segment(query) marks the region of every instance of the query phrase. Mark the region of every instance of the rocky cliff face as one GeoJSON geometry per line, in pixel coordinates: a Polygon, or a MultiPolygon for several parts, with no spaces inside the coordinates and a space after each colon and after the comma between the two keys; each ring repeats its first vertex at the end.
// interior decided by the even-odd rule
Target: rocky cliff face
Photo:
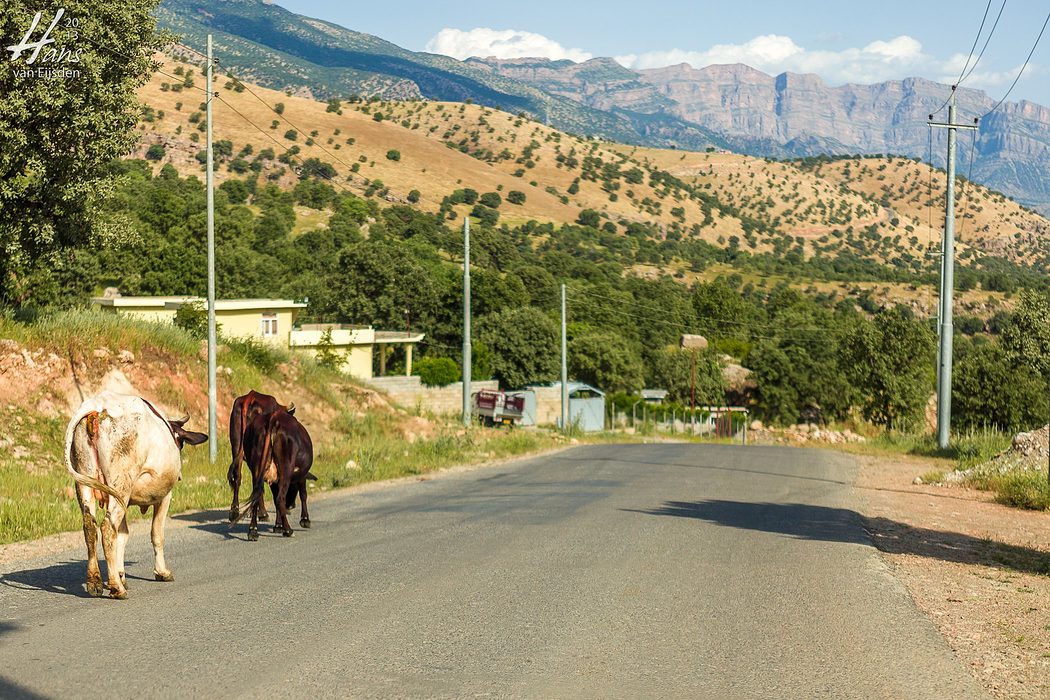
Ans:
{"type": "MultiPolygon", "coordinates": [[[[929,148],[928,115],[941,107],[950,90],[947,86],[917,77],[868,85],[828,86],[819,76],[788,73],[772,76],[741,64],[694,68],[686,64],[633,72],[606,58],[577,64],[570,61],[470,59],[470,63],[599,109],[647,115],[665,115],[718,136],[733,147],[752,154],[777,157],[853,153],[890,153],[926,158],[929,148]]],[[[1029,102],[1006,103],[982,123],[974,149],[973,178],[1050,214],[1050,180],[1043,175],[1050,166],[1050,109],[1029,102]]],[[[995,103],[986,93],[963,88],[958,91],[959,122],[967,122],[989,111],[995,103]]],[[[959,132],[959,173],[969,173],[970,135],[959,132]]],[[[943,167],[946,153],[946,132],[933,131],[933,161],[943,167]]],[[[660,137],[673,141],[676,133],[665,126],[660,137]]],[[[946,110],[937,114],[940,120],[946,119],[946,110]]]]}

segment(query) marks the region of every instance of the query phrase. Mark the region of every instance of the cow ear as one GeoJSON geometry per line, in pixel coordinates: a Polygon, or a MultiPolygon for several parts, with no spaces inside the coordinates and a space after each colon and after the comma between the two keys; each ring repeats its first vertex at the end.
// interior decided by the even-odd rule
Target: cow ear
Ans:
{"type": "Polygon", "coordinates": [[[176,431],[176,433],[180,439],[180,442],[184,442],[193,445],[198,445],[208,441],[208,435],[202,433],[183,430],[180,426],[176,431]]]}

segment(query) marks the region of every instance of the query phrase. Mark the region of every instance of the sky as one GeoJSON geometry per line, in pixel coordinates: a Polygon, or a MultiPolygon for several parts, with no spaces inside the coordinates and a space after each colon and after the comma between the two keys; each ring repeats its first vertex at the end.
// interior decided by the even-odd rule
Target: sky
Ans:
{"type": "MultiPolygon", "coordinates": [[[[830,84],[867,83],[918,76],[950,84],[958,81],[987,11],[987,18],[973,57],[980,53],[992,27],[1003,10],[982,59],[962,85],[986,91],[995,100],[1002,98],[1018,74],[1050,11],[1048,0],[955,0],[951,4],[926,0],[883,0],[873,3],[847,1],[664,0],[572,2],[554,0],[488,1],[463,0],[445,3],[416,0],[366,3],[335,0],[274,0],[286,9],[377,36],[412,51],[430,51],[463,59],[471,55],[503,57],[538,56],[579,61],[606,55],[631,68],[653,68],[685,62],[697,67],[718,63],[744,63],[774,75],[782,72],[815,73],[830,84]]],[[[1050,25],[1009,98],[1050,105],[1050,25]]]]}

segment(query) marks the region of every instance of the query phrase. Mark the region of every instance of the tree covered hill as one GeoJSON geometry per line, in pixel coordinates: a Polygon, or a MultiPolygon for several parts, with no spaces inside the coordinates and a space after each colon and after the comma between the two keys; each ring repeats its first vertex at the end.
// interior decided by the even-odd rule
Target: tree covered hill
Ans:
{"type": "MultiPolygon", "coordinates": [[[[519,115],[474,104],[422,101],[318,101],[289,95],[221,75],[216,84],[215,122],[219,180],[256,177],[292,188],[301,180],[301,164],[310,160],[336,188],[375,198],[383,204],[403,203],[450,218],[470,213],[512,225],[531,221],[560,224],[588,221],[610,232],[622,233],[630,226],[653,226],[661,240],[700,241],[739,252],[830,263],[858,258],[914,273],[933,272],[943,219],[944,174],[913,160],[889,156],[827,158],[774,161],[709,149],[701,152],[642,148],[570,135],[519,115]],[[487,207],[475,201],[484,192],[494,193],[487,207]]],[[[990,190],[959,178],[957,210],[960,258],[977,269],[1006,263],[1031,267],[1034,273],[1050,270],[1050,225],[1043,217],[990,190]]],[[[181,174],[201,173],[203,153],[202,79],[198,64],[170,61],[139,94],[145,104],[138,155],[174,165],[181,174]]],[[[664,270],[688,274],[688,260],[664,270]]],[[[323,213],[308,223],[323,223],[323,213]]]]}

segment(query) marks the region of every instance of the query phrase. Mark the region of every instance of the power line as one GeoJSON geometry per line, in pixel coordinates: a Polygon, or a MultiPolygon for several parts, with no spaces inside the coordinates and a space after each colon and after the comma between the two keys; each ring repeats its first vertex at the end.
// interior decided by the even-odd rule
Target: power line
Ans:
{"type": "Polygon", "coordinates": [[[1010,87],[1001,99],[990,110],[980,117],[981,120],[997,110],[1000,105],[1006,100],[1022,76],[1029,63],[1031,58],[1039,44],[1041,39],[1050,20],[1050,13],[1048,13],[1034,44],[1025,61],[1010,87]]]}
{"type": "Polygon", "coordinates": [[[992,2],[992,0],[988,0],[978,31],[963,68],[960,73],[960,75],[956,82],[956,85],[960,84],[966,71],[969,66],[978,42],[983,31],[992,2]]]}
{"type": "MultiPolygon", "coordinates": [[[[998,24],[1006,5],[1007,0],[1003,0],[1001,7],[993,25],[977,59],[968,71],[963,70],[965,74],[961,74],[958,83],[959,85],[971,75],[981,60],[988,46],[990,41],[996,30],[998,24]]],[[[978,32],[978,38],[981,35],[978,32]]],[[[987,8],[986,13],[987,16],[987,8]]]]}

